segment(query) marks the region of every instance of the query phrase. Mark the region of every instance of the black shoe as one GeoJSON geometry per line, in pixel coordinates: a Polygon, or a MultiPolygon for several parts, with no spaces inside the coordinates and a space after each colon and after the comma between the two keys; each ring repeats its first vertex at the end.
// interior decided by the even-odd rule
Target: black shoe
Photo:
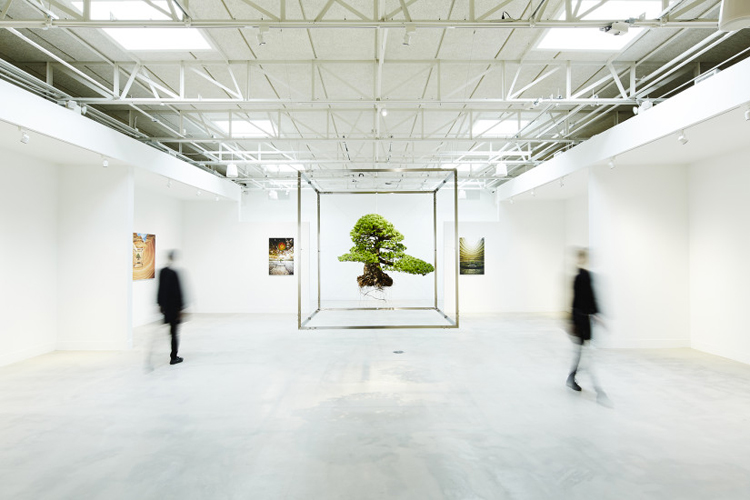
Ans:
{"type": "Polygon", "coordinates": [[[580,391],[583,389],[577,383],[574,377],[575,376],[569,376],[566,383],[568,387],[575,391],[580,391]]]}
{"type": "MultiPolygon", "coordinates": [[[[170,360],[170,365],[178,364],[179,363],[183,362],[183,358],[179,357],[175,357],[170,360]]],[[[579,389],[580,391],[580,388],[579,389]]]]}

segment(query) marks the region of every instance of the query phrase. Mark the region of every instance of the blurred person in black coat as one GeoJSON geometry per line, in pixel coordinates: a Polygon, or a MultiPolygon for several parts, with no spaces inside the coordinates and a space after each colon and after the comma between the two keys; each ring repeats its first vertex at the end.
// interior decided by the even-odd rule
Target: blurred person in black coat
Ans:
{"type": "Polygon", "coordinates": [[[168,265],[160,271],[157,301],[164,316],[164,323],[170,325],[171,347],[170,364],[176,364],[182,362],[184,359],[178,356],[179,341],[178,326],[181,321],[182,310],[184,310],[183,293],[178,273],[171,267],[176,259],[176,251],[170,251],[168,255],[168,265]]]}
{"type": "MultiPolygon", "coordinates": [[[[581,391],[581,387],[576,380],[576,376],[582,364],[581,359],[585,346],[590,343],[592,336],[591,319],[600,321],[597,315],[599,312],[590,274],[586,267],[588,263],[588,253],[586,249],[579,249],[578,254],[578,273],[575,278],[573,286],[572,321],[571,338],[575,345],[573,359],[567,382],[568,387],[576,391],[581,391]]],[[[592,366],[591,352],[587,352],[586,369],[592,378],[598,399],[604,400],[606,395],[599,385],[592,366]]]]}

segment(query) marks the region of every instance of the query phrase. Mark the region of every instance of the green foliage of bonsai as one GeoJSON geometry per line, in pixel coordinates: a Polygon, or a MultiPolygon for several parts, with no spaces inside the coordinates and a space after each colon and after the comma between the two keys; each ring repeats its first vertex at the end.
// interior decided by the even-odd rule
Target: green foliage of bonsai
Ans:
{"type": "Polygon", "coordinates": [[[356,279],[360,287],[366,287],[370,286],[380,288],[391,286],[394,280],[383,271],[394,271],[420,275],[425,275],[434,271],[433,265],[405,253],[406,247],[401,243],[405,237],[391,223],[381,216],[376,214],[368,214],[359,219],[350,233],[354,245],[348,253],[337,257],[342,262],[348,261],[365,263],[364,274],[356,279]]]}

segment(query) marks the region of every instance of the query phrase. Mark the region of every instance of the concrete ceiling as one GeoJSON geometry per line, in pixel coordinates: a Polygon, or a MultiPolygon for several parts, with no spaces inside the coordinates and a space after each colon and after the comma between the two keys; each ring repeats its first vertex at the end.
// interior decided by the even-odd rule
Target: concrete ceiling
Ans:
{"type": "MultiPolygon", "coordinates": [[[[620,52],[537,50],[538,43],[551,27],[601,28],[625,19],[579,19],[589,5],[567,0],[456,1],[452,0],[170,0],[157,4],[176,15],[151,23],[150,28],[199,29],[212,46],[206,51],[126,51],[101,29],[105,27],[123,28],[127,20],[84,20],[69,0],[56,0],[42,4],[34,0],[14,0],[0,23],[0,76],[57,102],[73,101],[88,107],[90,117],[142,140],[159,142],[187,161],[223,171],[230,162],[238,163],[242,176],[237,182],[257,186],[272,182],[279,163],[311,170],[357,168],[425,168],[472,163],[473,186],[492,189],[506,180],[495,176],[494,161],[506,161],[512,177],[632,116],[632,107],[647,98],[657,103],[691,85],[694,77],[713,68],[730,66],[748,55],[750,29],[724,35],[715,29],[720,0],[676,0],[658,18],[630,19],[630,26],[646,30],[620,52]],[[241,137],[237,129],[248,121],[269,123],[270,130],[256,138],[241,137]],[[479,120],[499,121],[516,126],[497,134],[477,132],[479,120]],[[232,121],[233,133],[221,128],[221,121],[232,121]],[[569,3],[572,16],[559,21],[569,3]],[[408,46],[404,44],[407,29],[411,32],[408,46]]],[[[617,0],[590,3],[603,9],[617,0]]]]}

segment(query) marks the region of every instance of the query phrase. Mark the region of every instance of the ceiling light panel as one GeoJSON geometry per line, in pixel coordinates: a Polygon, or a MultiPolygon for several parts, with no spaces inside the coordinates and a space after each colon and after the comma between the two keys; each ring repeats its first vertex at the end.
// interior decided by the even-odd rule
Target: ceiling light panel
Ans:
{"type": "MultiPolygon", "coordinates": [[[[172,19],[158,9],[162,9],[166,12],[170,11],[169,4],[165,1],[152,1],[154,7],[141,0],[124,1],[91,1],[91,20],[167,20],[172,19]]],[[[83,2],[72,2],[73,7],[82,13],[83,11],[83,2]]],[[[178,8],[178,15],[182,18],[181,13],[178,8]]]]}
{"type": "Polygon", "coordinates": [[[506,137],[516,135],[522,129],[529,124],[529,120],[519,120],[515,118],[510,118],[502,121],[496,120],[479,119],[475,121],[472,127],[472,135],[475,137],[506,137]]]}
{"type": "MultiPolygon", "coordinates": [[[[231,136],[237,138],[257,138],[272,137],[276,135],[275,129],[271,120],[233,120],[231,123],[231,136]]],[[[230,134],[230,122],[227,120],[218,120],[213,123],[222,130],[226,134],[230,134]]]]}
{"type": "MultiPolygon", "coordinates": [[[[125,49],[131,51],[170,51],[179,50],[183,51],[206,50],[212,50],[211,46],[198,29],[132,28],[104,28],[104,32],[125,49]]],[[[171,20],[170,16],[159,10],[170,11],[168,3],[164,1],[158,1],[152,2],[153,6],[143,1],[131,1],[108,1],[91,3],[91,19],[96,20],[171,20]]],[[[83,2],[73,2],[73,7],[82,12],[83,8],[83,2]]],[[[178,15],[181,20],[183,14],[178,10],[178,15]]]]}
{"type": "Polygon", "coordinates": [[[107,28],[102,30],[125,49],[131,51],[181,51],[212,50],[211,46],[198,29],[141,28],[107,28]]]}
{"type": "MultiPolygon", "coordinates": [[[[616,52],[622,50],[643,33],[644,28],[630,28],[627,34],[616,36],[604,33],[597,28],[552,28],[543,36],[536,48],[542,50],[571,50],[602,51],[616,52]]],[[[582,17],[583,20],[613,20],[624,21],[632,18],[636,19],[643,15],[648,19],[654,19],[661,12],[661,0],[611,0],[597,7],[598,1],[583,1],[580,6],[579,13],[584,13],[590,9],[595,8],[592,12],[582,17]]],[[[558,15],[558,20],[565,20],[565,10],[558,15]]]]}

